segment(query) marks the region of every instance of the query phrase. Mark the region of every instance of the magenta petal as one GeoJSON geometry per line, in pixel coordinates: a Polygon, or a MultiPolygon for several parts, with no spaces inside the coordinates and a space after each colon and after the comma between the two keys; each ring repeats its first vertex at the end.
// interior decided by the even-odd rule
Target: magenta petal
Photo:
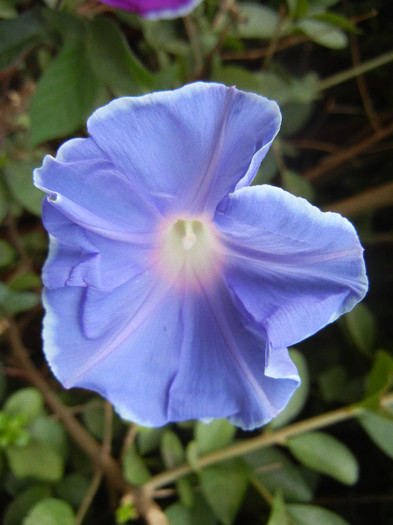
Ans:
{"type": "Polygon", "coordinates": [[[146,18],[155,19],[169,19],[184,16],[192,11],[202,0],[104,0],[99,0],[114,7],[137,13],[146,18]]]}

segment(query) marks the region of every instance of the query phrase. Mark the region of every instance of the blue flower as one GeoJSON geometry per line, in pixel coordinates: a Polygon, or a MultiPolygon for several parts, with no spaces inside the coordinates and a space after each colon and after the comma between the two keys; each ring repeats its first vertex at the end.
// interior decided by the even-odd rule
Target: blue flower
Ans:
{"type": "Polygon", "coordinates": [[[352,308],[366,294],[367,282],[360,243],[352,224],[336,213],[323,213],[303,199],[268,185],[249,187],[279,128],[281,117],[277,104],[263,97],[218,84],[194,83],[174,91],[117,99],[96,111],[87,122],[89,137],[70,140],[60,148],[55,159],[46,155],[42,167],[35,171],[35,184],[48,194],[43,203],[43,222],[50,235],[50,251],[43,271],[45,316],[43,334],[45,354],[54,373],[66,388],[77,386],[96,391],[111,401],[122,417],[143,425],[158,426],[174,421],[224,417],[243,428],[252,429],[269,421],[283,409],[299,383],[298,374],[288,355],[287,347],[301,341],[352,308]]]}

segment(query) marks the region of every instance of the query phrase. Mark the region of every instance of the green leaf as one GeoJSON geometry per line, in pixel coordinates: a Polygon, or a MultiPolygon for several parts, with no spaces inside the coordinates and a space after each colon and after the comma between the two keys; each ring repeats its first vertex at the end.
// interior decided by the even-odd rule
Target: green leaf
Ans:
{"type": "Polygon", "coordinates": [[[0,267],[8,266],[12,264],[16,256],[16,253],[14,249],[7,241],[0,239],[0,267]]]}
{"type": "Polygon", "coordinates": [[[236,427],[231,424],[225,419],[216,419],[207,424],[200,421],[195,422],[194,434],[198,447],[199,454],[205,454],[222,448],[230,444],[232,441],[236,432],[236,427]]]}
{"type": "Polygon", "coordinates": [[[352,341],[356,346],[360,350],[367,355],[369,355],[373,352],[376,333],[376,323],[373,315],[364,303],[359,303],[353,310],[343,316],[342,322],[343,322],[347,330],[352,341]]]}
{"type": "Polygon", "coordinates": [[[37,441],[32,440],[26,446],[20,447],[12,445],[6,448],[6,455],[9,462],[10,468],[14,475],[19,478],[25,478],[32,477],[42,481],[55,482],[61,480],[63,473],[63,459],[51,445],[37,441]]]}
{"type": "Polygon", "coordinates": [[[89,62],[86,43],[82,41],[66,45],[59,55],[53,60],[43,74],[36,89],[32,100],[30,113],[31,117],[32,143],[36,145],[44,141],[65,136],[74,132],[83,125],[94,106],[99,87],[98,80],[91,70],[89,62]]]}
{"type": "Polygon", "coordinates": [[[165,431],[165,427],[153,428],[142,427],[138,427],[138,431],[137,440],[139,452],[143,455],[149,453],[158,448],[162,436],[165,431]]]}
{"type": "Polygon", "coordinates": [[[84,498],[89,488],[90,482],[88,478],[84,475],[79,473],[75,473],[67,476],[62,479],[56,487],[56,493],[61,499],[65,500],[73,506],[73,508],[77,508],[81,505],[84,498]]]}
{"type": "Polygon", "coordinates": [[[393,419],[389,417],[369,411],[366,411],[363,415],[359,416],[358,419],[361,425],[373,442],[388,456],[393,459],[393,419]]]}
{"type": "Polygon", "coordinates": [[[40,501],[50,496],[50,491],[49,487],[37,485],[34,485],[16,496],[8,506],[3,519],[3,525],[20,525],[31,508],[40,501]]]}
{"type": "Polygon", "coordinates": [[[319,13],[312,15],[312,18],[324,22],[328,23],[329,25],[337,27],[349,32],[358,33],[362,32],[352,23],[348,19],[337,13],[329,12],[325,12],[323,13],[319,13]]]}
{"type": "Polygon", "coordinates": [[[275,36],[279,20],[279,16],[277,12],[268,7],[254,3],[244,3],[239,4],[240,14],[242,21],[239,26],[238,31],[240,37],[247,39],[269,39],[275,36]]]}
{"type": "Polygon", "coordinates": [[[15,292],[7,287],[6,285],[0,282],[0,311],[2,310],[8,312],[12,314],[17,314],[27,310],[29,310],[40,303],[40,295],[32,292],[15,292]]]}
{"type": "Polygon", "coordinates": [[[143,484],[149,480],[151,476],[150,473],[143,460],[138,454],[134,443],[132,443],[127,450],[123,457],[122,465],[125,478],[127,482],[137,485],[143,484]]]}
{"type": "Polygon", "coordinates": [[[300,79],[285,76],[270,72],[260,72],[252,73],[238,66],[224,66],[215,70],[213,74],[213,80],[221,82],[229,86],[235,85],[240,89],[257,92],[268,98],[275,99],[280,105],[284,105],[294,102],[301,104],[309,104],[317,97],[317,90],[318,80],[315,74],[311,73],[300,79]]]}
{"type": "Polygon", "coordinates": [[[295,195],[295,196],[302,197],[310,201],[313,201],[315,197],[314,188],[313,190],[312,184],[298,173],[291,170],[286,169],[282,174],[282,185],[285,190],[295,195]]]}
{"type": "Polygon", "coordinates": [[[41,286],[41,279],[38,275],[33,272],[29,272],[23,271],[24,272],[14,274],[7,282],[7,285],[11,290],[16,292],[30,290],[41,286]]]}
{"type": "Polygon", "coordinates": [[[297,525],[349,525],[349,523],[340,516],[329,510],[314,505],[294,504],[288,504],[287,509],[290,516],[297,525]]]}
{"type": "Polygon", "coordinates": [[[3,410],[10,415],[23,415],[26,423],[27,424],[31,423],[43,412],[44,402],[42,395],[35,387],[27,387],[18,390],[9,397],[4,405],[3,410]]]}
{"type": "Polygon", "coordinates": [[[187,461],[191,467],[195,472],[199,472],[201,470],[198,463],[199,453],[198,446],[195,440],[191,440],[187,445],[186,450],[186,455],[187,461]]]}
{"type": "Polygon", "coordinates": [[[200,471],[199,476],[202,492],[218,519],[225,525],[230,525],[232,524],[241,505],[248,485],[250,473],[248,468],[244,461],[240,459],[233,459],[214,466],[209,467],[200,471]]]}
{"type": "Polygon", "coordinates": [[[286,501],[296,501],[307,502],[312,500],[313,494],[309,485],[304,478],[299,467],[295,466],[293,462],[282,452],[274,447],[262,449],[246,455],[244,458],[253,470],[254,474],[257,478],[272,494],[281,491],[286,501]]]}
{"type": "MultiPolygon", "coordinates": [[[[85,405],[82,414],[82,419],[84,423],[88,429],[97,439],[102,440],[104,436],[105,432],[105,427],[106,423],[105,418],[105,403],[96,399],[94,399],[85,405]]],[[[115,436],[121,426],[121,421],[118,416],[114,413],[112,420],[112,432],[115,436]]]]}
{"type": "Polygon", "coordinates": [[[67,502],[54,498],[47,498],[35,505],[23,522],[23,525],[75,525],[75,516],[71,506],[67,502]]]}
{"type": "Polygon", "coordinates": [[[306,466],[319,472],[328,475],[345,484],[352,485],[357,481],[359,470],[357,461],[351,450],[341,442],[328,434],[321,432],[312,432],[305,434],[293,437],[287,440],[286,444],[294,456],[306,466]]]}
{"type": "Polygon", "coordinates": [[[65,459],[67,455],[67,435],[63,425],[59,421],[55,420],[48,416],[40,415],[33,423],[30,427],[30,433],[32,437],[41,442],[51,445],[58,453],[61,457],[65,459]]]}
{"type": "Polygon", "coordinates": [[[348,43],[348,39],[345,33],[340,29],[338,29],[325,22],[313,19],[303,19],[296,24],[296,28],[301,31],[313,41],[322,46],[333,49],[342,49],[346,47],[348,43]]]}
{"type": "Polygon", "coordinates": [[[324,399],[330,402],[333,401],[340,401],[347,388],[348,384],[348,380],[347,373],[345,368],[339,365],[335,365],[324,370],[319,377],[319,382],[322,394],[324,399]]]}
{"type": "Polygon", "coordinates": [[[98,18],[93,22],[91,22],[92,40],[89,50],[89,59],[90,65],[96,76],[104,85],[109,86],[116,91],[116,96],[127,95],[137,95],[147,91],[152,88],[154,81],[154,77],[138,60],[133,53],[118,26],[112,21],[106,18],[98,18]]]}
{"type": "Polygon", "coordinates": [[[161,441],[161,454],[164,461],[166,468],[170,469],[184,462],[185,456],[183,446],[179,438],[174,432],[170,430],[166,430],[163,435],[161,441]]]}
{"type": "Polygon", "coordinates": [[[0,21],[0,71],[5,69],[15,63],[28,49],[33,47],[42,37],[43,25],[43,21],[38,8],[25,12],[16,18],[9,20],[0,21]]]}
{"type": "Polygon", "coordinates": [[[380,396],[391,386],[393,377],[393,357],[383,350],[379,350],[376,354],[373,366],[369,376],[366,397],[372,396],[376,394],[380,396]]]}
{"type": "Polygon", "coordinates": [[[271,511],[267,525],[290,525],[284,501],[282,497],[281,492],[277,492],[275,496],[271,507],[271,511]]]}
{"type": "Polygon", "coordinates": [[[179,502],[177,502],[169,506],[165,511],[165,513],[169,521],[170,525],[216,525],[217,523],[216,519],[210,508],[207,504],[205,498],[199,494],[196,494],[193,506],[190,508],[179,502]]]}
{"type": "Polygon", "coordinates": [[[7,184],[16,201],[29,211],[37,216],[41,216],[41,205],[44,194],[33,185],[32,178],[33,171],[39,163],[35,161],[25,160],[21,160],[17,161],[12,161],[7,163],[4,168],[4,172],[7,184]]]}

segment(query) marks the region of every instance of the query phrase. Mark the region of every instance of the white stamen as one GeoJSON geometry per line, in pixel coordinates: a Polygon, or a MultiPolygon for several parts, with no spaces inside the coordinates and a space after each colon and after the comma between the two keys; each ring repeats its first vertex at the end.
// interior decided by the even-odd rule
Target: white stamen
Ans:
{"type": "Polygon", "coordinates": [[[186,250],[190,250],[194,245],[196,241],[196,236],[194,232],[193,233],[192,221],[185,221],[184,225],[185,231],[185,235],[182,239],[182,245],[185,251],[186,250]]]}

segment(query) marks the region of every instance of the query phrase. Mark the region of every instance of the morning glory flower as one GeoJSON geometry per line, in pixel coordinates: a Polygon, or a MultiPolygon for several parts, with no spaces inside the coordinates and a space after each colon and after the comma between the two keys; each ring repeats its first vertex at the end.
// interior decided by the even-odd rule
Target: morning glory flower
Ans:
{"type": "Polygon", "coordinates": [[[101,2],[123,10],[135,12],[144,17],[144,18],[155,19],[168,19],[177,18],[188,14],[203,0],[100,0],[101,2]]]}
{"type": "Polygon", "coordinates": [[[366,294],[367,284],[361,246],[353,226],[337,213],[324,213],[304,200],[271,185],[249,186],[280,127],[281,115],[276,103],[263,97],[218,84],[194,83],[176,90],[116,99],[93,113],[87,123],[89,137],[70,140],[61,146],[55,158],[46,155],[42,167],[35,171],[35,184],[48,194],[43,203],[43,222],[50,235],[50,250],[43,272],[45,313],[43,333],[45,355],[55,375],[66,388],[77,386],[95,391],[111,401],[122,417],[150,427],[190,419],[225,418],[247,430],[268,422],[282,410],[299,384],[298,372],[289,357],[287,347],[301,341],[352,308],[366,294]]]}

